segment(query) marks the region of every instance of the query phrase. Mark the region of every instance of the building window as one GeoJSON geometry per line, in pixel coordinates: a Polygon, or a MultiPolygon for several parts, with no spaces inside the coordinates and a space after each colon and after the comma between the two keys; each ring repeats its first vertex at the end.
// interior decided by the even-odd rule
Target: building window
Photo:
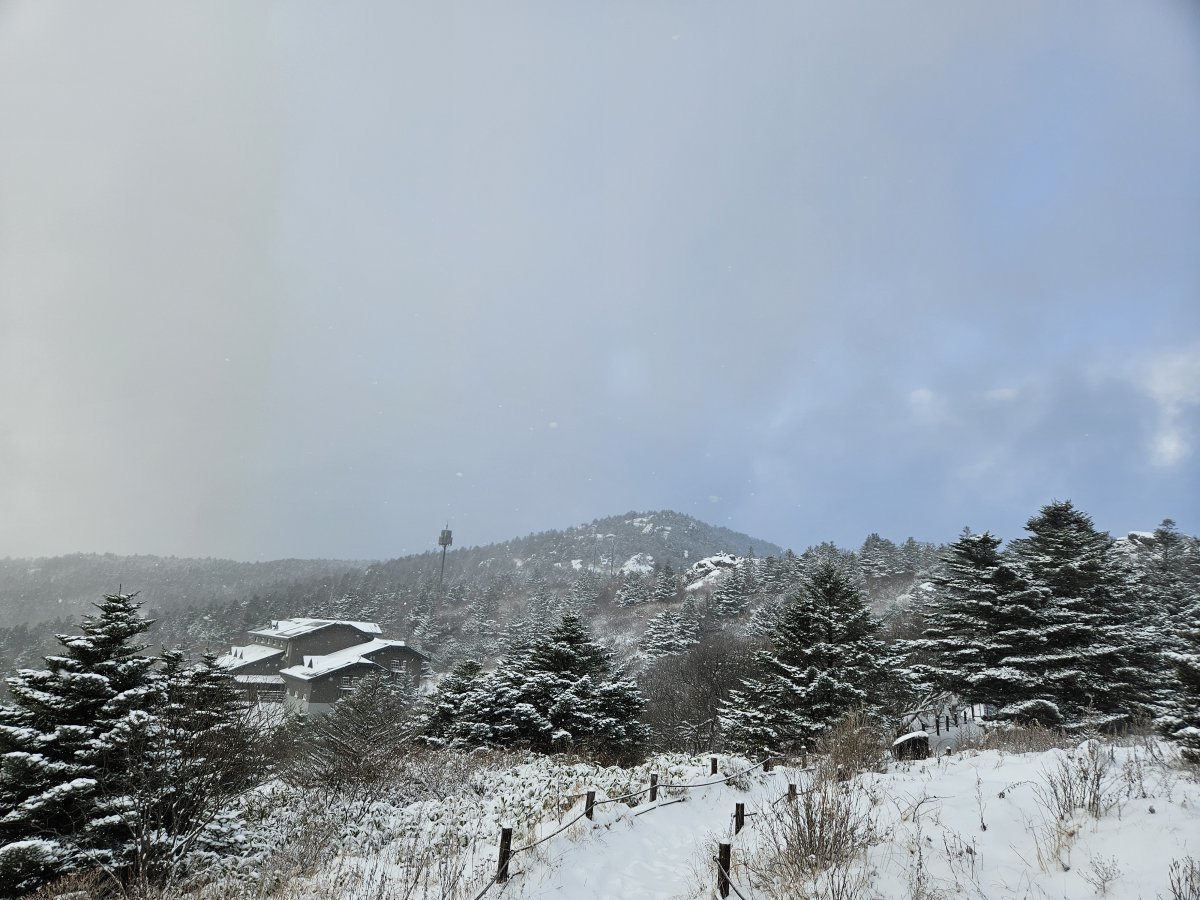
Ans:
{"type": "Polygon", "coordinates": [[[395,674],[401,674],[406,673],[407,667],[404,662],[404,661],[398,658],[394,658],[391,662],[391,671],[395,674]]]}

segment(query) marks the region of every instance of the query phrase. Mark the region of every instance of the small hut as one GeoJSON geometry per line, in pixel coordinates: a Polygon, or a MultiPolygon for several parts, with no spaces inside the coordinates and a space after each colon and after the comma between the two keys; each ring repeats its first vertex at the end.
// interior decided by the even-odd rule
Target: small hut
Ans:
{"type": "Polygon", "coordinates": [[[916,730],[900,736],[893,741],[891,749],[894,757],[898,760],[922,760],[929,757],[930,750],[928,733],[923,730],[916,730]]]}

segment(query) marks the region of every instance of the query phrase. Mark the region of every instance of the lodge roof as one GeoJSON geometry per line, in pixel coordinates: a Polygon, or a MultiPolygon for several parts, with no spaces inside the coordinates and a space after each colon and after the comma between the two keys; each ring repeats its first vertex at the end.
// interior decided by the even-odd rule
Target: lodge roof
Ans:
{"type": "Polygon", "coordinates": [[[291,618],[271,621],[270,626],[250,631],[249,635],[273,638],[292,638],[307,634],[335,625],[348,625],[366,634],[380,634],[382,630],[378,623],[373,622],[310,618],[291,618]]]}
{"type": "Polygon", "coordinates": [[[422,659],[427,658],[418,651],[407,646],[405,641],[380,639],[374,639],[370,641],[355,645],[325,655],[305,655],[302,664],[289,667],[281,670],[280,675],[307,681],[312,680],[352,665],[374,662],[367,657],[381,650],[391,647],[404,647],[422,659]]]}

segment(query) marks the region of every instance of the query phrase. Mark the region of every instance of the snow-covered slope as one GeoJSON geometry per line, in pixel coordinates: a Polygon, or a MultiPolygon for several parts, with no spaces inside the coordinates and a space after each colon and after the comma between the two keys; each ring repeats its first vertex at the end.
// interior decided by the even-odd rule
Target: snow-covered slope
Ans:
{"type": "MultiPolygon", "coordinates": [[[[1200,872],[1200,787],[1195,770],[1183,769],[1166,746],[1150,739],[1121,744],[1085,743],[1075,748],[1037,753],[966,750],[917,762],[894,762],[843,782],[810,769],[780,767],[765,773],[749,759],[721,757],[719,783],[713,783],[707,758],[659,757],[631,770],[535,758],[504,772],[481,771],[450,796],[400,806],[377,801],[348,813],[325,861],[288,882],[285,893],[296,900],[375,895],[431,898],[520,897],[529,900],[607,900],[611,898],[714,898],[718,844],[731,843],[733,884],[746,898],[950,898],[1144,898],[1171,897],[1170,878],[1200,872]],[[493,885],[500,826],[513,826],[511,880],[493,885]],[[659,798],[603,802],[647,787],[652,771],[659,774],[659,798]],[[799,846],[814,837],[809,821],[838,826],[831,839],[799,846]],[[591,821],[582,815],[589,788],[600,802],[591,821]],[[746,811],[745,830],[734,834],[734,810],[740,802],[746,811]],[[797,799],[788,798],[789,782],[798,786],[797,799]]],[[[245,861],[244,876],[276,863],[268,856],[245,861]]],[[[333,825],[337,810],[326,810],[325,820],[333,825]]],[[[282,818],[307,815],[293,807],[282,818]]],[[[278,827],[279,813],[264,820],[278,827]]]]}

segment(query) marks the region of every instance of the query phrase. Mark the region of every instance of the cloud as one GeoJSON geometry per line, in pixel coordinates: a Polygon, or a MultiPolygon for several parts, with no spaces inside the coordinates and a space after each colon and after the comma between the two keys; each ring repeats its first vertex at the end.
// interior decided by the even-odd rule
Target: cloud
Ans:
{"type": "Polygon", "coordinates": [[[940,425],[946,420],[948,413],[947,403],[945,397],[927,388],[919,388],[911,391],[908,396],[908,404],[915,418],[920,422],[927,425],[940,425]]]}
{"type": "Polygon", "coordinates": [[[1151,460],[1156,466],[1169,467],[1174,466],[1185,459],[1190,453],[1190,448],[1180,431],[1169,428],[1160,429],[1153,437],[1151,443],[1151,460]]]}
{"type": "Polygon", "coordinates": [[[1140,386],[1157,405],[1157,424],[1149,443],[1151,461],[1156,466],[1166,468],[1174,467],[1189,457],[1192,451],[1191,431],[1187,419],[1190,408],[1200,405],[1200,342],[1184,349],[1165,353],[1153,359],[1142,367],[1138,379],[1140,386]]]}

